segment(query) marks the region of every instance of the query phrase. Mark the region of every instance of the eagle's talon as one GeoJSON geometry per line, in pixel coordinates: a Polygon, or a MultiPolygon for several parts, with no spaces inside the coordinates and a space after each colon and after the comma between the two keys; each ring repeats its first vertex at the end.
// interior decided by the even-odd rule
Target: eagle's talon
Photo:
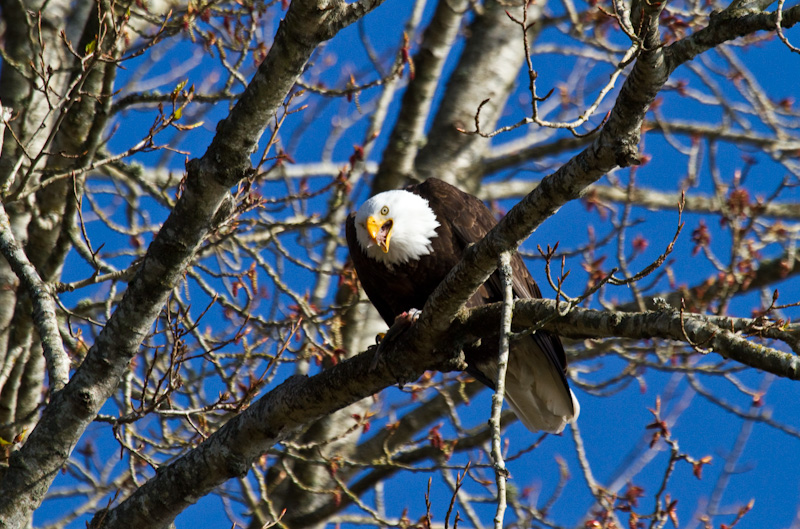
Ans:
{"type": "Polygon", "coordinates": [[[388,345],[409,328],[417,321],[422,313],[422,311],[414,308],[412,308],[407,311],[400,314],[395,318],[394,322],[386,333],[379,333],[376,337],[377,346],[370,367],[370,371],[376,368],[379,358],[383,351],[388,345]]]}
{"type": "Polygon", "coordinates": [[[422,311],[416,308],[412,308],[395,317],[394,322],[387,332],[384,339],[386,341],[391,341],[408,329],[420,318],[422,311]]]}
{"type": "Polygon", "coordinates": [[[403,313],[396,318],[395,321],[396,323],[398,318],[405,318],[409,321],[409,326],[417,322],[422,314],[421,310],[415,308],[411,308],[408,312],[403,313]]]}

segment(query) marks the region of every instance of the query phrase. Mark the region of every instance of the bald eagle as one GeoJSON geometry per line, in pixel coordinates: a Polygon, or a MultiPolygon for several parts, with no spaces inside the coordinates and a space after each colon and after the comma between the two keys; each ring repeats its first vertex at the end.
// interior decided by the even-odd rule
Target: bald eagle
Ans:
{"type": "MultiPolygon", "coordinates": [[[[413,309],[421,309],[429,296],[461,258],[467,246],[482,239],[496,223],[492,213],[479,199],[437,179],[432,178],[404,189],[382,192],[370,198],[346,220],[346,236],[352,261],[363,289],[384,320],[391,326],[397,316],[413,309]]],[[[559,337],[541,330],[512,343],[506,380],[506,400],[524,425],[531,431],[561,432],[567,423],[575,420],[579,413],[579,405],[567,382],[565,353],[559,337]]],[[[493,340],[482,340],[480,345],[465,349],[467,372],[494,390],[497,371],[498,344],[493,340]]],[[[515,254],[512,261],[514,295],[518,298],[539,298],[542,294],[519,256],[515,254]]],[[[503,300],[500,278],[496,271],[466,304],[469,308],[503,300]]]]}

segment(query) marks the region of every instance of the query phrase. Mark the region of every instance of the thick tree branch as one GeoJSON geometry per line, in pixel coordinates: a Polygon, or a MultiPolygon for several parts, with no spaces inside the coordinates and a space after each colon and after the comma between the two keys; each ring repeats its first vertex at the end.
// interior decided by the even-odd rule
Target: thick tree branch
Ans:
{"type": "Polygon", "coordinates": [[[377,6],[380,2],[336,3],[332,6],[322,1],[298,1],[292,3],[284,21],[280,25],[272,48],[228,118],[219,123],[216,136],[203,158],[189,163],[185,191],[151,245],[137,275],[131,283],[123,299],[92,347],[83,363],[64,389],[53,397],[38,424],[21,450],[12,454],[9,467],[0,483],[0,516],[9,527],[24,527],[85,429],[117,386],[121,377],[161,310],[170,292],[181,280],[196,251],[214,225],[221,205],[225,203],[229,188],[244,176],[250,165],[249,157],[262,133],[289,93],[312,52],[320,42],[331,37],[364,10],[377,6]]]}
{"type": "MultiPolygon", "coordinates": [[[[800,335],[800,328],[796,325],[785,327],[757,319],[710,316],[673,310],[659,310],[642,312],[600,311],[592,309],[572,308],[564,315],[558,315],[555,300],[518,300],[515,305],[515,325],[531,327],[538,322],[547,321],[543,328],[571,338],[590,338],[619,337],[639,340],[657,338],[673,340],[691,345],[706,352],[715,352],[724,357],[748,366],[794,380],[800,380],[800,357],[749,341],[742,334],[750,334],[783,341],[794,347],[800,335]]],[[[478,328],[489,328],[499,319],[501,304],[496,303],[461,313],[450,331],[454,336],[478,328]]]]}
{"type": "MultiPolygon", "coordinates": [[[[415,328],[400,337],[385,350],[377,369],[370,369],[373,353],[368,351],[312,377],[295,376],[273,389],[244,412],[231,420],[197,448],[165,468],[116,508],[97,514],[95,527],[138,527],[147,521],[161,527],[192,502],[230,478],[247,474],[251,464],[272,446],[303,426],[318,418],[382,390],[395,382],[415,379],[428,369],[459,369],[459,343],[472,337],[476,329],[497,329],[502,302],[460,313],[448,332],[440,333],[433,342],[428,342],[415,328]]],[[[515,323],[530,326],[535,322],[551,319],[543,328],[571,337],[624,337],[634,339],[662,338],[702,345],[726,357],[756,368],[800,381],[800,360],[797,356],[753,343],[736,333],[756,330],[757,320],[716,317],[670,311],[657,311],[641,313],[607,312],[575,308],[564,316],[553,318],[557,312],[556,303],[550,300],[517,300],[515,307],[515,323]]],[[[295,522],[302,526],[318,521],[337,506],[330,505],[295,522]]],[[[779,331],[797,334],[797,329],[779,331]]]]}

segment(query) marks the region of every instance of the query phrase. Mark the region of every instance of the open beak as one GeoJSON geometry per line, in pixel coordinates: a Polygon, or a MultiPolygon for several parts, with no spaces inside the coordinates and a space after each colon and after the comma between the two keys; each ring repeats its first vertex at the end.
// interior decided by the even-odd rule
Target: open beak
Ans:
{"type": "Polygon", "coordinates": [[[390,218],[382,223],[371,215],[366,222],[366,227],[372,241],[379,246],[384,253],[388,253],[392,230],[393,222],[390,218]]]}

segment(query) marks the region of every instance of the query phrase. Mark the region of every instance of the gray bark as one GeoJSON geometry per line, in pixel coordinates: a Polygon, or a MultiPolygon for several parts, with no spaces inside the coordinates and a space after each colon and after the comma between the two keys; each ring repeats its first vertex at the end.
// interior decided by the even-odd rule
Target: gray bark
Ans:
{"type": "MultiPolygon", "coordinates": [[[[272,48],[245,92],[228,117],[219,124],[217,135],[205,155],[189,164],[186,189],[151,246],[143,263],[119,305],[67,386],[55,395],[22,449],[13,453],[0,485],[0,517],[8,527],[21,527],[26,524],[85,429],[115,390],[131,359],[148,333],[171,290],[179,283],[186,268],[205,237],[214,226],[220,206],[224,205],[229,189],[244,176],[250,162],[248,157],[266,127],[293,86],[308,58],[317,45],[380,3],[380,1],[338,5],[331,9],[324,9],[316,2],[294,2],[281,25],[272,48]]],[[[177,514],[176,505],[170,505],[167,516],[177,514]]]]}

